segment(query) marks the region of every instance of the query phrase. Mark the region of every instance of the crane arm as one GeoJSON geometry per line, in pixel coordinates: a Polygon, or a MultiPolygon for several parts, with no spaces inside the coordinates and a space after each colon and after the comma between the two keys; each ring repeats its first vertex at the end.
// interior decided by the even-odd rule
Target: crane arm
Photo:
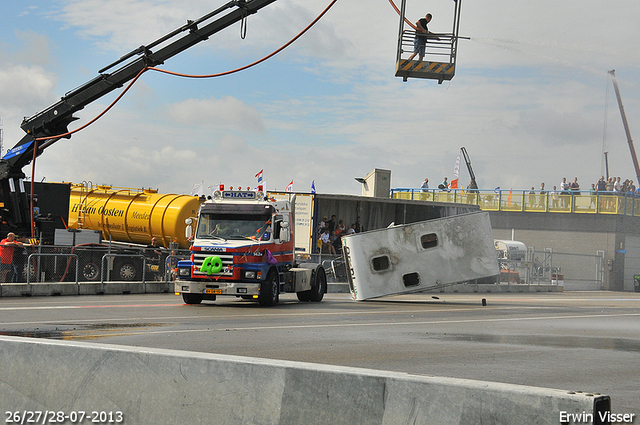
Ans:
{"type": "MultiPolygon", "coordinates": [[[[21,127],[27,134],[0,161],[0,179],[21,173],[22,168],[31,162],[33,155],[34,139],[46,138],[39,142],[36,156],[40,155],[44,149],[59,140],[59,136],[68,132],[67,126],[76,119],[73,114],[94,101],[119,88],[136,77],[145,68],[162,64],[166,60],[208,38],[212,35],[258,11],[277,0],[234,0],[224,5],[195,21],[189,21],[181,27],[147,45],[137,48],[99,71],[99,75],[81,86],[69,92],[54,104],[22,122],[21,127]],[[120,66],[109,73],[105,71],[120,66]],[[156,51],[151,50],[158,47],[156,51]]],[[[69,134],[61,137],[70,138],[69,134]]]]}
{"type": "Polygon", "coordinates": [[[469,173],[471,182],[470,183],[470,189],[478,189],[478,188],[476,180],[475,175],[472,168],[471,163],[469,156],[465,147],[461,147],[461,151],[463,154],[464,159],[469,173]]]}

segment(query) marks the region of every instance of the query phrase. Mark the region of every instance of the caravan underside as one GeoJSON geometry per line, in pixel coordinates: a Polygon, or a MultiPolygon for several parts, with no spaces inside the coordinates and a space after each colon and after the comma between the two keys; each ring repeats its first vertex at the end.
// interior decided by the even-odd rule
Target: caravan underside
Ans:
{"type": "Polygon", "coordinates": [[[347,267],[347,275],[352,296],[356,300],[364,300],[389,295],[424,291],[458,283],[466,282],[499,275],[499,270],[489,216],[485,211],[397,226],[343,237],[343,251],[347,267]]]}

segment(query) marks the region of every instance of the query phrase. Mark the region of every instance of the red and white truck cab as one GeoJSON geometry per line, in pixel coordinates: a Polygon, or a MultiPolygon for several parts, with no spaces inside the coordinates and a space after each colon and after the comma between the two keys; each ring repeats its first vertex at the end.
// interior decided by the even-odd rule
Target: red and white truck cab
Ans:
{"type": "MultiPolygon", "coordinates": [[[[191,259],[179,262],[175,292],[182,295],[186,304],[198,304],[205,300],[213,300],[224,295],[256,300],[262,305],[276,305],[279,301],[279,294],[287,292],[295,292],[301,301],[321,301],[326,291],[326,276],[323,266],[313,263],[296,264],[294,248],[295,194],[290,200],[278,201],[266,197],[260,191],[215,191],[213,198],[203,203],[199,210],[196,228],[191,249],[191,259]]],[[[187,219],[187,234],[192,233],[191,222],[187,219]]]]}

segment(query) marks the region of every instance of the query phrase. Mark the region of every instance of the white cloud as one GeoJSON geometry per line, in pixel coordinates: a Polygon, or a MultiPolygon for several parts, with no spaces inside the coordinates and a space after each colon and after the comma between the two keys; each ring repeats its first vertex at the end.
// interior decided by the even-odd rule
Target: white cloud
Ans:
{"type": "Polygon", "coordinates": [[[52,53],[53,46],[50,39],[44,35],[33,31],[27,31],[15,30],[16,39],[21,43],[21,48],[16,49],[15,53],[13,56],[13,62],[22,63],[26,62],[32,65],[49,66],[53,62],[52,53]]]}
{"type": "Polygon", "coordinates": [[[233,131],[263,132],[265,128],[260,115],[256,109],[231,96],[227,96],[221,99],[189,99],[169,107],[167,115],[181,125],[220,128],[233,131]]]}
{"type": "Polygon", "coordinates": [[[0,91],[2,94],[2,103],[3,107],[9,107],[12,109],[27,109],[33,107],[33,105],[41,105],[51,100],[56,79],[54,74],[49,73],[39,66],[10,65],[0,67],[0,91]]]}

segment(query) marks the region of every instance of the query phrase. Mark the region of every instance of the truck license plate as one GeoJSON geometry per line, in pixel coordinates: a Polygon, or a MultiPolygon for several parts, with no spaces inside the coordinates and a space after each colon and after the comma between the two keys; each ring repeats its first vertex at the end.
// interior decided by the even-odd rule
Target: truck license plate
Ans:
{"type": "Polygon", "coordinates": [[[204,292],[204,294],[211,294],[215,295],[222,294],[222,290],[220,289],[205,289],[204,292]]]}

